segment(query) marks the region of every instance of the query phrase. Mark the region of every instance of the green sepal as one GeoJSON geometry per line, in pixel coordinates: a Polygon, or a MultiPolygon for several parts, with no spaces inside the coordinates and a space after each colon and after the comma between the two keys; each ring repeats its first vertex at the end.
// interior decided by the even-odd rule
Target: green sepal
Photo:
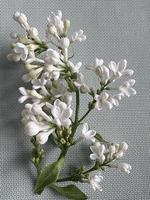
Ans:
{"type": "Polygon", "coordinates": [[[54,185],[50,185],[50,187],[56,191],[61,195],[69,199],[76,200],[85,200],[89,198],[76,186],[74,185],[73,184],[62,187],[58,186],[53,184],[54,185]]]}

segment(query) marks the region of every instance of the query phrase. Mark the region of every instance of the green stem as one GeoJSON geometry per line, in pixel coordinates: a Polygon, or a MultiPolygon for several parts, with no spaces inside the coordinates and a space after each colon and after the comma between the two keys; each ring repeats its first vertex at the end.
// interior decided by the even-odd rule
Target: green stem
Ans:
{"type": "Polygon", "coordinates": [[[89,109],[81,118],[78,122],[80,123],[90,112],[92,109],[93,108],[89,108],[89,109]]]}
{"type": "Polygon", "coordinates": [[[73,137],[75,133],[79,123],[78,120],[79,115],[80,101],[80,94],[78,89],[76,89],[76,107],[75,114],[75,118],[72,129],[72,133],[71,137],[73,138],[73,137]]]}
{"type": "Polygon", "coordinates": [[[64,147],[61,152],[60,156],[59,156],[58,160],[63,159],[64,159],[67,153],[68,149],[68,147],[64,147]]]}
{"type": "Polygon", "coordinates": [[[57,182],[63,182],[68,181],[72,181],[72,176],[70,176],[65,178],[59,179],[58,178],[57,182]]]}
{"type": "Polygon", "coordinates": [[[80,100],[79,95],[79,91],[77,88],[76,93],[76,105],[75,118],[75,123],[74,121],[75,126],[77,126],[79,113],[80,100]]]}

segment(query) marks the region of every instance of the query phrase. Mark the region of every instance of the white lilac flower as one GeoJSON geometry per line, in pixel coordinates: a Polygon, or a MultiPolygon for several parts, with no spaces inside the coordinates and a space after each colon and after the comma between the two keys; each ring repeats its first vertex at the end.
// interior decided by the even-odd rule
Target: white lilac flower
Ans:
{"type": "Polygon", "coordinates": [[[96,100],[95,107],[97,110],[101,110],[105,107],[111,109],[112,109],[113,105],[117,105],[116,106],[119,104],[118,100],[110,96],[108,93],[104,92],[102,94],[98,95],[96,94],[94,98],[96,100]]]}
{"type": "Polygon", "coordinates": [[[128,174],[129,174],[132,168],[130,164],[126,163],[118,163],[114,164],[110,167],[115,168],[116,168],[128,174]]]}
{"type": "Polygon", "coordinates": [[[96,58],[95,60],[95,64],[93,65],[91,65],[87,66],[87,69],[95,71],[96,74],[100,79],[103,84],[106,84],[107,82],[110,78],[110,70],[104,65],[104,61],[101,59],[96,58]]]}
{"type": "Polygon", "coordinates": [[[74,82],[75,86],[79,88],[82,93],[86,93],[90,92],[90,88],[84,83],[84,78],[83,74],[79,73],[77,74],[77,78],[74,82]]]}
{"type": "Polygon", "coordinates": [[[26,103],[25,108],[22,112],[22,121],[24,125],[25,134],[26,134],[32,137],[32,136],[36,136],[37,142],[41,144],[43,144],[47,142],[49,135],[53,133],[55,130],[52,123],[51,124],[52,118],[45,113],[42,109],[43,104],[40,104],[34,103],[32,104],[27,104],[26,103]]]}
{"type": "Polygon", "coordinates": [[[22,103],[28,99],[30,98],[34,101],[38,101],[37,102],[41,100],[42,98],[43,100],[43,96],[37,92],[37,91],[33,89],[34,90],[27,90],[23,87],[20,87],[19,90],[22,95],[23,96],[19,97],[18,101],[21,103],[22,103]]]}
{"type": "Polygon", "coordinates": [[[28,122],[31,121],[37,121],[37,120],[32,110],[32,108],[33,104],[31,104],[27,103],[26,105],[25,103],[25,108],[23,109],[21,113],[22,119],[23,120],[21,120],[24,125],[28,122]]]}
{"type": "Polygon", "coordinates": [[[60,126],[67,128],[69,128],[70,124],[71,126],[71,122],[70,118],[72,114],[73,111],[72,110],[70,107],[70,104],[69,106],[65,103],[61,101],[58,98],[56,101],[55,99],[54,105],[52,105],[48,103],[46,103],[47,107],[51,108],[51,112],[54,118],[53,121],[54,125],[55,123],[58,127],[62,127],[60,126]]]}
{"type": "Polygon", "coordinates": [[[36,79],[32,80],[32,86],[34,89],[38,89],[42,88],[46,85],[47,81],[46,76],[45,78],[45,74],[42,74],[41,78],[40,79],[36,79]]]}
{"type": "Polygon", "coordinates": [[[81,134],[81,138],[85,139],[89,141],[95,142],[95,140],[94,136],[96,135],[96,131],[94,130],[89,130],[88,124],[86,123],[84,123],[82,129],[81,134]]]}
{"type": "Polygon", "coordinates": [[[27,21],[27,18],[25,14],[19,12],[15,12],[14,17],[13,15],[14,20],[18,22],[22,28],[26,30],[27,32],[30,28],[30,27],[27,21]]]}
{"type": "Polygon", "coordinates": [[[131,69],[126,69],[127,65],[127,61],[125,60],[120,60],[117,65],[114,61],[111,61],[109,64],[109,68],[113,74],[114,75],[114,79],[122,76],[123,75],[129,75],[129,76],[133,75],[134,71],[131,69]]]}
{"type": "Polygon", "coordinates": [[[51,134],[55,131],[55,128],[53,128],[48,131],[43,131],[37,134],[36,139],[37,142],[41,144],[45,144],[47,142],[48,138],[50,135],[51,134]]]}
{"type": "Polygon", "coordinates": [[[71,37],[71,41],[73,42],[78,41],[76,42],[81,42],[86,40],[86,36],[83,34],[83,30],[80,29],[80,30],[74,33],[73,34],[71,37]]]}
{"type": "Polygon", "coordinates": [[[60,36],[63,34],[64,30],[64,23],[62,19],[62,13],[59,9],[56,15],[54,12],[51,12],[50,16],[47,18],[48,22],[48,27],[50,34],[54,34],[60,36]]]}
{"type": "Polygon", "coordinates": [[[107,159],[111,160],[115,158],[116,159],[122,158],[123,156],[126,152],[128,148],[128,144],[125,142],[120,143],[122,144],[114,144],[110,145],[108,150],[109,152],[107,158],[107,159]]]}
{"type": "Polygon", "coordinates": [[[56,67],[52,65],[47,65],[45,69],[46,72],[48,77],[50,78],[48,79],[54,80],[58,80],[60,76],[60,74],[62,70],[61,68],[56,67]]]}
{"type": "Polygon", "coordinates": [[[91,160],[95,160],[99,161],[100,165],[101,163],[102,165],[105,160],[105,155],[104,155],[106,151],[106,149],[105,145],[101,144],[99,143],[101,142],[96,142],[94,145],[90,146],[90,148],[92,152],[92,154],[90,154],[90,158],[91,160]]]}
{"type": "Polygon", "coordinates": [[[133,88],[131,87],[134,86],[135,82],[135,80],[134,79],[130,79],[130,80],[125,82],[124,84],[119,87],[120,92],[125,96],[130,97],[131,95],[135,95],[136,94],[136,90],[133,88]]]}
{"type": "Polygon", "coordinates": [[[52,40],[52,36],[57,37],[55,38],[60,39],[58,34],[57,29],[54,25],[50,24],[48,24],[47,27],[46,31],[46,35],[47,39],[51,38],[49,39],[52,40]]]}
{"type": "Polygon", "coordinates": [[[54,97],[58,98],[62,96],[66,95],[67,91],[67,88],[65,84],[65,81],[61,80],[59,80],[55,82],[55,86],[51,88],[50,93],[51,91],[51,93],[54,97]]]}
{"type": "Polygon", "coordinates": [[[52,122],[52,117],[47,115],[46,112],[45,113],[42,109],[42,106],[40,104],[34,103],[32,107],[32,110],[35,115],[39,115],[40,116],[45,120],[48,122],[52,122]]]}
{"type": "Polygon", "coordinates": [[[100,184],[103,179],[103,176],[99,174],[97,175],[91,175],[90,173],[89,177],[89,181],[94,191],[98,190],[101,191],[102,191],[102,186],[101,188],[100,184]]]}
{"type": "Polygon", "coordinates": [[[60,46],[62,49],[68,48],[70,44],[70,42],[69,38],[65,37],[64,37],[59,40],[60,46]]]}
{"type": "Polygon", "coordinates": [[[46,55],[44,59],[46,65],[53,65],[62,64],[61,60],[60,59],[60,53],[59,55],[58,51],[52,49],[48,49],[46,53],[46,55]]]}
{"type": "Polygon", "coordinates": [[[64,57],[64,58],[65,63],[68,59],[68,48],[70,44],[70,40],[66,37],[64,37],[60,39],[59,44],[62,49],[62,53],[64,57]]]}
{"type": "Polygon", "coordinates": [[[29,32],[31,38],[32,38],[37,42],[41,43],[41,39],[40,41],[38,30],[34,27],[31,27],[28,32],[29,32]]]}
{"type": "Polygon", "coordinates": [[[17,62],[21,60],[24,61],[26,60],[29,52],[28,49],[24,44],[17,42],[15,45],[15,46],[12,51],[12,53],[8,54],[7,59],[8,57],[8,60],[17,62]]]}
{"type": "Polygon", "coordinates": [[[61,95],[61,98],[63,101],[64,102],[69,106],[71,105],[72,100],[72,96],[66,93],[65,92],[65,96],[64,93],[62,97],[61,95]]]}
{"type": "Polygon", "coordinates": [[[40,144],[43,144],[47,142],[49,135],[55,131],[55,128],[51,128],[51,127],[48,123],[44,122],[40,122],[30,121],[29,122],[28,121],[24,127],[25,133],[26,134],[30,136],[36,136],[37,140],[40,144]]]}
{"type": "Polygon", "coordinates": [[[24,127],[25,133],[26,134],[30,136],[34,136],[37,135],[40,131],[44,131],[45,129],[45,131],[49,129],[49,125],[41,122],[35,121],[29,121],[29,123],[28,121],[24,127]]]}
{"type": "Polygon", "coordinates": [[[44,64],[45,63],[44,60],[41,59],[36,57],[32,57],[28,59],[27,59],[25,63],[28,64],[32,64],[30,63],[37,62],[39,64],[44,64]]]}
{"type": "Polygon", "coordinates": [[[79,70],[82,65],[82,62],[78,62],[75,66],[71,61],[67,61],[69,62],[67,63],[71,69],[73,73],[79,73],[79,70]]]}

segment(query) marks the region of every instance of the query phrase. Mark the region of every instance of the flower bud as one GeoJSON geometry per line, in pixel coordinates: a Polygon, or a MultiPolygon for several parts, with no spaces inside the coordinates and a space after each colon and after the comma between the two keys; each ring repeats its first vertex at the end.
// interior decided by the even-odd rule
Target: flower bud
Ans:
{"type": "Polygon", "coordinates": [[[39,65],[26,64],[25,63],[25,67],[29,72],[31,70],[39,67],[39,65]]]}
{"type": "Polygon", "coordinates": [[[29,30],[29,35],[30,33],[31,39],[32,37],[35,41],[40,43],[41,41],[39,37],[39,35],[38,31],[35,27],[31,27],[29,30]]]}
{"type": "Polygon", "coordinates": [[[17,39],[18,35],[18,33],[12,32],[11,31],[10,36],[12,39],[17,39]]]}
{"type": "Polygon", "coordinates": [[[30,27],[27,21],[27,16],[26,18],[25,14],[18,12],[16,12],[13,17],[15,21],[17,21],[20,25],[21,27],[27,31],[31,28],[30,27]]]}
{"type": "Polygon", "coordinates": [[[70,20],[66,19],[64,22],[64,33],[66,34],[67,33],[69,28],[70,28],[70,20]]]}
{"type": "Polygon", "coordinates": [[[32,121],[31,121],[27,123],[24,128],[25,130],[25,134],[30,135],[28,136],[33,136],[37,134],[38,134],[38,133],[41,129],[41,127],[36,123],[32,121]]]}
{"type": "Polygon", "coordinates": [[[58,35],[56,27],[53,25],[48,25],[48,31],[50,34],[58,37],[58,35]]]}
{"type": "Polygon", "coordinates": [[[131,169],[132,169],[131,165],[126,163],[118,163],[116,167],[122,171],[128,174],[129,174],[131,169]]]}
{"type": "Polygon", "coordinates": [[[128,144],[126,142],[122,142],[120,145],[119,149],[124,152],[127,151],[128,147],[128,144]]]}
{"type": "Polygon", "coordinates": [[[64,49],[69,47],[70,43],[70,40],[66,37],[64,37],[60,39],[60,46],[64,49]]]}
{"type": "Polygon", "coordinates": [[[33,79],[37,78],[39,75],[43,70],[42,68],[37,68],[39,69],[32,69],[29,73],[30,77],[33,79]]]}
{"type": "Polygon", "coordinates": [[[37,142],[41,144],[43,144],[47,142],[49,136],[48,132],[40,132],[36,137],[37,142]]]}

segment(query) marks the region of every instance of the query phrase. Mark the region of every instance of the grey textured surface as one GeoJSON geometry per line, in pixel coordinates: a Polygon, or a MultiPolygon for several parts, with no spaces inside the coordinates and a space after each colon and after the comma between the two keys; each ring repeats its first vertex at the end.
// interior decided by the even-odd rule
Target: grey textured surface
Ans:
{"type": "MultiPolygon", "coordinates": [[[[129,142],[129,150],[124,160],[132,164],[133,169],[130,175],[111,170],[108,170],[103,174],[104,180],[102,184],[103,192],[95,192],[87,185],[81,185],[82,190],[88,194],[91,200],[146,200],[150,199],[149,192],[149,134],[148,91],[149,85],[148,81],[149,53],[149,13],[150,1],[144,0],[119,0],[104,1],[84,0],[4,0],[0,0],[0,131],[1,177],[1,185],[0,200],[29,200],[33,199],[42,200],[49,200],[47,199],[59,200],[63,198],[48,189],[45,190],[41,196],[35,196],[32,191],[34,180],[34,170],[29,161],[31,149],[29,138],[24,135],[20,122],[20,114],[22,107],[17,101],[19,95],[17,88],[23,85],[20,77],[23,72],[21,66],[14,64],[8,62],[5,57],[10,50],[8,45],[11,41],[8,34],[13,31],[20,31],[20,27],[12,20],[12,14],[18,10],[24,12],[28,16],[30,23],[38,28],[44,38],[44,28],[46,24],[46,19],[50,11],[62,10],[65,17],[70,19],[72,23],[72,30],[77,30],[82,27],[87,36],[87,41],[77,46],[77,52],[75,61],[81,61],[84,63],[93,63],[96,56],[104,59],[107,64],[111,60],[119,61],[122,58],[127,58],[129,66],[135,70],[134,78],[136,79],[137,96],[123,101],[119,107],[109,112],[94,112],[87,120],[92,127],[102,132],[107,139],[118,142],[125,141],[129,142]]],[[[72,165],[76,166],[83,161],[83,163],[89,163],[88,154],[88,147],[83,143],[80,148],[75,148],[71,150],[68,158],[68,167],[72,165]]],[[[50,161],[54,160],[57,155],[57,150],[50,144],[45,146],[49,151],[48,155],[50,161]]],[[[96,84],[95,76],[86,71],[86,78],[89,84],[96,84]]],[[[85,112],[86,106],[83,105],[81,112],[85,112]]],[[[82,102],[86,102],[86,96],[83,96],[82,102]]]]}

